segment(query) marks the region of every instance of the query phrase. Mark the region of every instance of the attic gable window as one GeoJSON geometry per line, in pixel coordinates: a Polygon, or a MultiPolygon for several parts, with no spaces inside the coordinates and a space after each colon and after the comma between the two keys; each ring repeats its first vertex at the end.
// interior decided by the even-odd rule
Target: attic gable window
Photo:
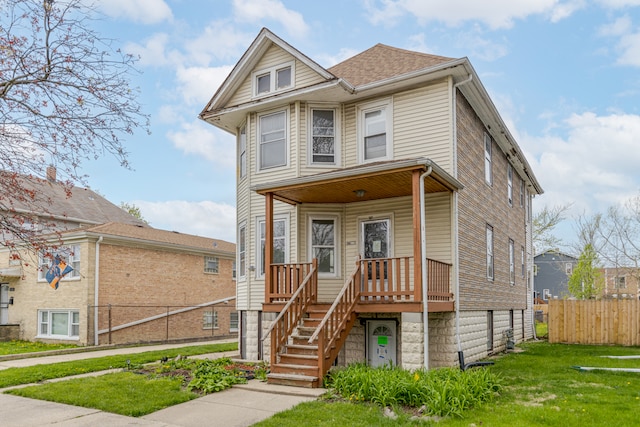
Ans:
{"type": "Polygon", "coordinates": [[[253,73],[253,91],[254,97],[260,96],[284,90],[294,86],[294,74],[295,62],[291,62],[260,70],[253,73]]]}

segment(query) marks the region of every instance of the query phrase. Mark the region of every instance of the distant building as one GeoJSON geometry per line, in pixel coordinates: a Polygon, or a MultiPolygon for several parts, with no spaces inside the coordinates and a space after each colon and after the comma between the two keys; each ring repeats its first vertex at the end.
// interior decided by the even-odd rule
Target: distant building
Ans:
{"type": "Polygon", "coordinates": [[[639,287],[640,279],[640,269],[627,267],[602,268],[605,280],[605,287],[603,290],[603,298],[620,299],[635,299],[640,298],[640,291],[639,287]]]}
{"type": "Polygon", "coordinates": [[[534,257],[534,300],[541,302],[546,302],[550,299],[555,298],[562,298],[569,297],[568,280],[578,262],[578,259],[570,255],[554,250],[549,250],[534,257]]]}

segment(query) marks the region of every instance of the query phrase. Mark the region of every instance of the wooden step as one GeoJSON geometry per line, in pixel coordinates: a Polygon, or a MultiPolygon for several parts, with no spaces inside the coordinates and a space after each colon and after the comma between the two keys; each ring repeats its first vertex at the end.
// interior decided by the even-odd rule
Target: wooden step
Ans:
{"type": "Polygon", "coordinates": [[[286,353],[284,354],[280,354],[279,357],[280,358],[279,363],[284,364],[293,365],[318,366],[318,357],[316,353],[316,355],[294,354],[286,353]]]}
{"type": "Polygon", "coordinates": [[[310,336],[291,335],[291,343],[295,345],[315,345],[317,349],[317,338],[312,344],[308,343],[310,336]]]}
{"type": "Polygon", "coordinates": [[[301,344],[286,344],[286,353],[289,354],[317,355],[318,351],[317,345],[301,344]]]}
{"type": "Polygon", "coordinates": [[[298,336],[304,336],[311,337],[314,333],[316,329],[315,327],[303,326],[297,326],[296,331],[298,336]]]}
{"type": "Polygon", "coordinates": [[[270,373],[281,374],[305,375],[308,376],[318,376],[318,366],[314,366],[291,364],[278,363],[270,366],[270,373]]]}
{"type": "Polygon", "coordinates": [[[272,373],[267,374],[267,380],[268,384],[274,384],[310,388],[316,388],[321,387],[320,379],[316,376],[288,374],[272,373]]]}
{"type": "Polygon", "coordinates": [[[322,318],[305,318],[304,320],[303,318],[302,326],[316,329],[320,324],[322,320],[322,318]]]}

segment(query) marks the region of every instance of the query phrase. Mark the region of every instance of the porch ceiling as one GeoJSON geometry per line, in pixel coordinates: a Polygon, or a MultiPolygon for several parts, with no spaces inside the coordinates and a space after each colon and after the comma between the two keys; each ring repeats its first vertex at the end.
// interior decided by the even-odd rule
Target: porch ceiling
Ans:
{"type": "Polygon", "coordinates": [[[458,181],[429,159],[425,158],[412,159],[375,163],[302,177],[258,185],[251,189],[262,195],[269,193],[273,193],[275,199],[291,204],[310,203],[348,203],[404,196],[412,195],[412,176],[414,171],[425,172],[431,167],[432,171],[425,181],[425,192],[430,193],[461,190],[463,186],[458,181]],[[358,195],[356,190],[364,190],[364,194],[358,195]]]}

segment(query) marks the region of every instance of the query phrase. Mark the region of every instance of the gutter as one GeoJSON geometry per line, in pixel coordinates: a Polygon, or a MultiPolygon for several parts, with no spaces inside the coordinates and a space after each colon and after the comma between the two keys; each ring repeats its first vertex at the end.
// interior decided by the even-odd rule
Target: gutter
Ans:
{"type": "Polygon", "coordinates": [[[94,345],[97,346],[99,345],[98,328],[98,321],[99,289],[99,268],[100,248],[100,244],[103,240],[103,236],[100,236],[96,242],[95,249],[95,261],[94,284],[94,345]]]}

